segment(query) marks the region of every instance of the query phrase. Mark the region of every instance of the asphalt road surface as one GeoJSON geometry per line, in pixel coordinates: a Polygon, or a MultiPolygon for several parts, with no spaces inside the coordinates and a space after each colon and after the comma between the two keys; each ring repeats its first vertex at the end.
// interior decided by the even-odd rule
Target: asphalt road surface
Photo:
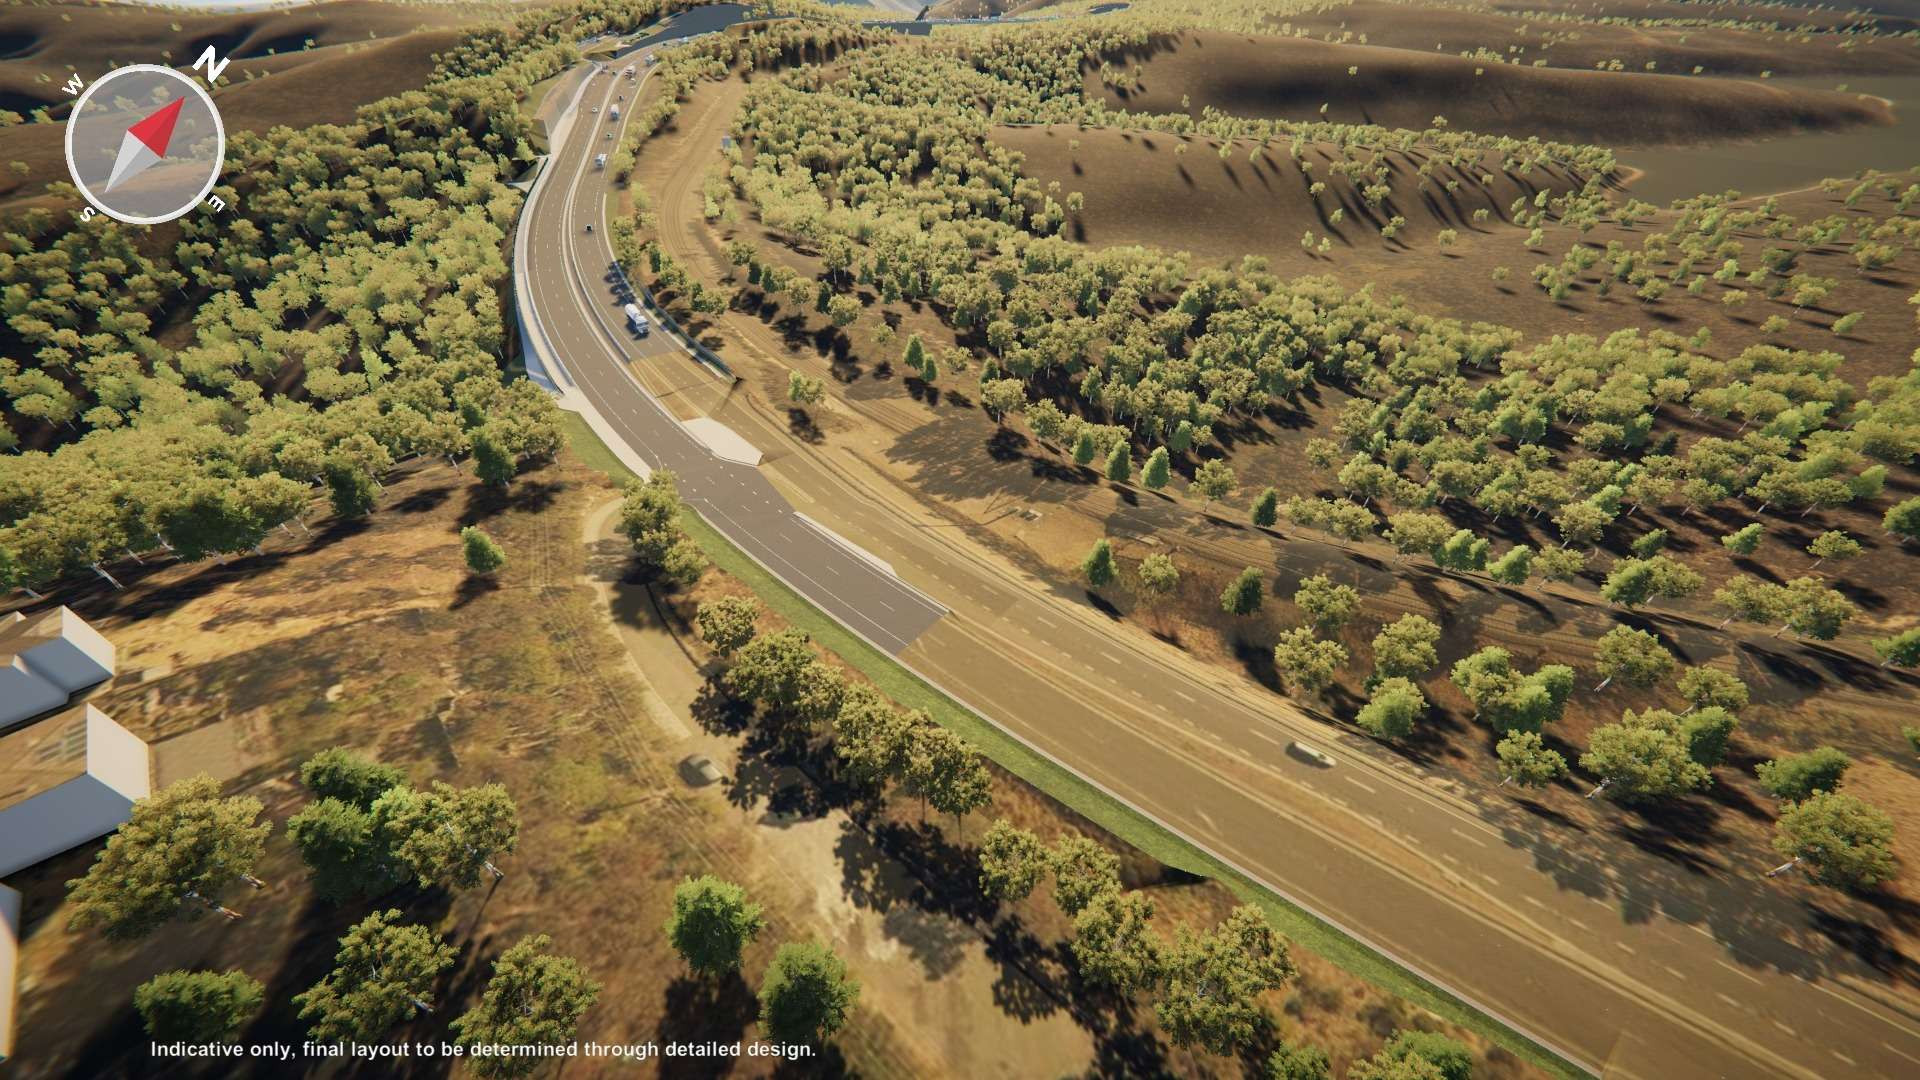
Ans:
{"type": "Polygon", "coordinates": [[[1248,680],[1189,660],[963,544],[946,541],[948,523],[903,509],[843,458],[796,443],[777,418],[730,407],[720,417],[770,456],[758,470],[715,460],[624,367],[679,383],[696,376],[692,360],[661,332],[642,342],[626,337],[601,219],[608,176],[591,168],[592,155],[613,150],[604,107],[635,84],[602,74],[591,80],[534,205],[522,283],[539,324],[586,401],[648,462],[677,471],[692,506],[806,597],[1007,730],[1285,896],[1597,1075],[1632,1077],[1902,1077],[1920,1074],[1920,1000],[1877,968],[1871,948],[1850,951],[1807,929],[1816,916],[1756,909],[1744,884],[1675,872],[1670,864],[1513,810],[1513,800],[1458,787],[1366,742],[1315,722],[1248,680]],[[904,584],[799,519],[788,496],[920,587],[904,584]],[[1332,750],[1340,764],[1320,769],[1286,750],[1296,738],[1332,750]]]}

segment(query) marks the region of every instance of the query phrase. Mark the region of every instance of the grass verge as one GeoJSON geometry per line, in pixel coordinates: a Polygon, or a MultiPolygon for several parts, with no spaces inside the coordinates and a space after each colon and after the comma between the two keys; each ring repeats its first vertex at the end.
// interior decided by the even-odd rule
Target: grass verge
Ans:
{"type": "MultiPolygon", "coordinates": [[[[1035,751],[929,685],[803,599],[690,510],[682,524],[716,566],[748,586],[770,608],[871,680],[884,693],[901,706],[925,710],[938,722],[968,739],[994,762],[1122,840],[1162,863],[1223,882],[1242,900],[1258,905],[1280,932],[1355,975],[1478,1034],[1553,1075],[1575,1080],[1589,1075],[1543,1047],[1250,880],[1183,839],[1035,751]]],[[[575,413],[562,413],[563,429],[574,452],[586,464],[622,481],[634,476],[575,413]]]]}

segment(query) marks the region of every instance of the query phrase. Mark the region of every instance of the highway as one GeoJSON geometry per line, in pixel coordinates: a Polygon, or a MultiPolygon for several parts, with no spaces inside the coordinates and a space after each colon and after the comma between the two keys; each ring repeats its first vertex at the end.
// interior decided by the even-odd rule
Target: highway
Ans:
{"type": "MultiPolygon", "coordinates": [[[[1869,964],[1814,934],[1750,932],[1749,889],[1719,880],[1688,881],[1649,859],[1584,857],[1579,847],[1596,841],[1544,819],[1519,821],[1497,793],[1459,790],[1405,761],[1315,722],[1251,681],[1194,661],[1004,563],[895,491],[846,449],[798,441],[780,416],[742,394],[718,395],[715,415],[768,456],[757,469],[721,461],[691,436],[653,392],[706,377],[664,333],[638,342],[624,332],[602,217],[610,176],[591,167],[592,155],[611,151],[605,107],[636,88],[624,78],[593,77],[526,213],[527,243],[515,277],[537,325],[535,341],[561,363],[570,392],[649,466],[674,469],[693,508],[743,549],[828,613],[1001,727],[1274,890],[1597,1075],[1632,1077],[1910,1076],[1920,1069],[1920,1002],[1869,964]],[[1285,752],[1294,738],[1332,749],[1341,764],[1320,770],[1285,752]],[[854,551],[812,521],[860,545],[854,551]]],[[[722,131],[725,123],[687,109],[678,124],[722,131]]]]}

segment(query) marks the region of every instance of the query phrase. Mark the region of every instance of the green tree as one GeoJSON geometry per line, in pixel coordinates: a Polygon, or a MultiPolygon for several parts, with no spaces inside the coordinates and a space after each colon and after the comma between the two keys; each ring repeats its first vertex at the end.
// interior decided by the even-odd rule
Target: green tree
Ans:
{"type": "Polygon", "coordinates": [[[1237,487],[1237,479],[1233,469],[1222,460],[1217,458],[1204,461],[1197,468],[1190,489],[1193,493],[1200,494],[1207,504],[1229,496],[1237,487]]]}
{"type": "Polygon", "coordinates": [[[1889,534],[1900,538],[1902,543],[1920,536],[1920,497],[1913,497],[1903,501],[1890,508],[1883,517],[1883,527],[1889,534]]]}
{"type": "Polygon", "coordinates": [[[1316,575],[1302,580],[1293,597],[1293,601],[1309,618],[1317,631],[1324,634],[1337,633],[1359,610],[1359,594],[1351,587],[1334,583],[1324,575],[1316,575]]]}
{"type": "Polygon", "coordinates": [[[1285,682],[1305,692],[1317,692],[1331,684],[1340,667],[1350,658],[1347,651],[1340,643],[1317,639],[1310,627],[1297,627],[1283,632],[1274,648],[1275,668],[1285,682]]]}
{"type": "Polygon", "coordinates": [[[1691,709],[1715,706],[1734,712],[1746,707],[1750,693],[1745,683],[1737,677],[1717,669],[1702,667],[1691,667],[1682,672],[1678,680],[1678,689],[1691,709]]]}
{"type": "Polygon", "coordinates": [[[1170,460],[1165,446],[1156,448],[1149,457],[1142,471],[1142,482],[1149,490],[1159,490],[1165,487],[1170,478],[1170,460]]]}
{"type": "Polygon", "coordinates": [[[175,970],[159,974],[141,984],[134,992],[134,1006],[141,1016],[147,1033],[157,1042],[209,1043],[227,1040],[257,1014],[265,998],[261,983],[240,971],[219,972],[175,970]]]}
{"type": "Polygon", "coordinates": [[[842,1025],[859,997],[859,983],[848,976],[844,962],[825,945],[810,942],[782,944],[766,971],[759,994],[761,1005],[760,1022],[769,1040],[787,1044],[814,1043],[830,1036],[842,1025]]]}
{"type": "Polygon", "coordinates": [[[1882,658],[1882,666],[1895,666],[1910,667],[1920,664],[1920,628],[1912,628],[1885,638],[1874,639],[1871,644],[1876,653],[1882,658]]]}
{"type": "Polygon", "coordinates": [[[1389,739],[1400,739],[1411,733],[1416,723],[1425,712],[1427,702],[1418,686],[1405,678],[1387,678],[1374,685],[1369,702],[1357,713],[1356,724],[1374,736],[1389,739]]]}
{"type": "Polygon", "coordinates": [[[1665,710],[1649,709],[1643,713],[1625,712],[1621,722],[1596,728],[1589,739],[1589,750],[1581,757],[1582,768],[1601,777],[1601,783],[1586,797],[1590,799],[1604,791],[1611,791],[1622,800],[1635,801],[1674,795],[1702,789],[1712,783],[1709,769],[1694,759],[1693,751],[1676,718],[1665,710]]]}
{"type": "Polygon", "coordinates": [[[641,570],[687,585],[697,579],[705,559],[682,531],[680,524],[684,506],[678,492],[676,476],[669,470],[657,470],[645,479],[628,482],[620,509],[617,530],[629,539],[641,570]]]}
{"type": "Polygon", "coordinates": [[[1649,559],[1663,551],[1669,540],[1669,535],[1666,529],[1656,528],[1634,539],[1629,548],[1638,559],[1649,559]]]}
{"type": "Polygon", "coordinates": [[[1400,555],[1419,554],[1431,555],[1455,533],[1451,523],[1442,515],[1426,512],[1410,511],[1391,515],[1388,519],[1387,538],[1400,555]]]}
{"type": "Polygon", "coordinates": [[[1092,588],[1103,588],[1112,583],[1117,574],[1117,567],[1109,541],[1103,538],[1096,542],[1082,562],[1080,568],[1082,576],[1092,588]]]}
{"type": "Polygon", "coordinates": [[[1074,918],[1070,948],[1081,975],[1092,983],[1130,992],[1150,985],[1157,980],[1161,963],[1162,943],[1150,926],[1156,906],[1143,893],[1113,891],[1098,894],[1074,918]]]}
{"type": "Polygon", "coordinates": [[[1454,663],[1449,678],[1476,707],[1476,718],[1503,734],[1515,731],[1539,732],[1546,724],[1560,720],[1573,688],[1573,670],[1563,665],[1546,665],[1530,675],[1521,673],[1513,666],[1510,652],[1491,645],[1454,663]]]}
{"type": "Polygon", "coordinates": [[[1276,489],[1269,487],[1262,490],[1253,502],[1250,512],[1250,519],[1255,526],[1262,528],[1271,528],[1277,523],[1279,498],[1276,489]]]}
{"type": "Polygon", "coordinates": [[[1063,838],[1055,844],[1050,861],[1055,878],[1054,897],[1056,903],[1069,917],[1076,916],[1097,896],[1121,889],[1118,875],[1119,859],[1103,845],[1086,837],[1075,835],[1063,838]]]}
{"type": "Polygon", "coordinates": [[[1796,867],[1804,867],[1815,881],[1843,889],[1865,889],[1891,878],[1897,869],[1892,849],[1893,821],[1883,812],[1851,796],[1836,792],[1820,791],[1783,808],[1772,845],[1788,862],[1767,873],[1770,878],[1796,867]]]}
{"type": "Polygon", "coordinates": [[[1007,902],[1017,901],[1029,896],[1051,865],[1051,854],[1035,835],[1002,819],[994,822],[983,838],[979,852],[981,890],[990,899],[1007,902]]]}
{"type": "Polygon", "coordinates": [[[1526,545],[1516,545],[1499,558],[1488,564],[1487,572],[1497,582],[1509,585],[1523,585],[1530,576],[1535,555],[1533,549],[1526,545]]]}
{"type": "Polygon", "coordinates": [[[394,853],[392,839],[367,809],[329,796],[310,803],[287,820],[287,832],[311,873],[316,894],[333,904],[382,895],[408,879],[407,870],[394,853]]]}
{"type": "Polygon", "coordinates": [[[352,927],[339,942],[334,969],[317,984],[292,999],[315,1041],[371,1042],[413,1012],[432,1012],[431,987],[437,976],[454,962],[456,951],[424,926],[399,924],[400,911],[374,912],[352,927]]]}
{"type": "Polygon", "coordinates": [[[1617,679],[1630,686],[1641,688],[1649,687],[1670,675],[1675,667],[1674,657],[1652,634],[1626,626],[1616,626],[1601,637],[1596,646],[1595,667],[1604,680],[1594,689],[1601,690],[1617,679]]]}
{"type": "Polygon", "coordinates": [[[723,657],[730,656],[753,639],[761,610],[759,604],[750,597],[732,595],[699,604],[695,614],[696,628],[703,641],[723,657]]]}
{"type": "Polygon", "coordinates": [[[1163,988],[1156,1010],[1163,1028],[1177,1045],[1198,1045],[1216,1054],[1232,1054],[1253,1039],[1268,1020],[1260,1001],[1261,995],[1291,982],[1295,975],[1287,945],[1255,907],[1237,907],[1224,924],[1200,936],[1182,926],[1165,958],[1163,988]]]}
{"type": "Polygon", "coordinates": [[[958,734],[933,722],[923,713],[915,713],[917,721],[908,748],[904,780],[938,812],[953,815],[957,821],[967,814],[988,804],[991,799],[991,775],[977,750],[958,734]]]}
{"type": "Polygon", "coordinates": [[[469,570],[476,575],[489,576],[504,566],[507,560],[504,552],[485,532],[476,527],[470,526],[462,529],[461,536],[465,561],[469,570]]]}
{"type": "Polygon", "coordinates": [[[669,941],[690,967],[704,976],[720,976],[739,969],[743,951],[766,926],[761,907],[748,901],[743,887],[708,875],[684,879],[674,890],[672,912],[664,927],[669,941]]]}
{"type": "Polygon", "coordinates": [[[332,798],[361,809],[370,809],[376,799],[388,789],[407,783],[406,773],[397,767],[376,762],[344,748],[331,748],[319,752],[304,761],[300,771],[301,783],[319,799],[332,798]]]}
{"type": "Polygon", "coordinates": [[[1852,559],[1861,552],[1861,544],[1842,531],[1830,530],[1816,537],[1807,547],[1807,552],[1815,557],[1814,569],[1818,567],[1829,559],[1840,561],[1852,559]]]}
{"type": "Polygon", "coordinates": [[[217,898],[238,879],[260,886],[250,873],[263,851],[270,824],[256,821],[263,807],[257,799],[245,796],[221,798],[219,784],[204,774],[172,784],[134,804],[128,821],[113,833],[84,876],[66,883],[72,908],[68,928],[76,930],[99,926],[110,939],[127,940],[142,938],[182,913],[184,903],[192,902],[189,912],[205,908],[235,920],[241,915],[220,905],[217,898]]]}
{"type": "Polygon", "coordinates": [[[1125,483],[1130,480],[1132,473],[1132,465],[1129,448],[1124,442],[1117,442],[1108,455],[1104,472],[1105,477],[1110,481],[1117,483],[1125,483]]]}
{"type": "Polygon", "coordinates": [[[1314,1046],[1293,1046],[1282,1042],[1265,1063],[1263,1080],[1332,1080],[1331,1064],[1325,1052],[1314,1046]]]}
{"type": "Polygon", "coordinates": [[[1091,464],[1098,452],[1098,445],[1092,432],[1082,429],[1075,438],[1072,454],[1074,461],[1079,465],[1084,467],[1091,464]]]}
{"type": "MultiPolygon", "coordinates": [[[[573,1043],[581,1016],[596,1003],[602,987],[572,958],[548,953],[552,939],[543,934],[524,937],[493,962],[493,972],[479,1003],[450,1024],[457,1043],[470,1049],[489,1046],[560,1047],[573,1043]]],[[[543,1062],[537,1056],[469,1054],[468,1070],[485,1078],[518,1077],[534,1073],[543,1062]]]]}
{"type": "Polygon", "coordinates": [[[1237,616],[1250,616],[1259,610],[1264,601],[1263,575],[1257,568],[1247,567],[1226,587],[1221,596],[1221,607],[1224,612],[1237,616]]]}
{"type": "Polygon", "coordinates": [[[1819,791],[1836,791],[1851,762],[1846,754],[1831,746],[1822,746],[1810,751],[1787,755],[1758,765],[1755,771],[1761,786],[1783,802],[1799,802],[1819,791]]]}
{"type": "Polygon", "coordinates": [[[1385,627],[1372,641],[1376,673],[1384,677],[1419,678],[1438,664],[1436,645],[1441,635],[1440,628],[1425,617],[1415,614],[1407,614],[1385,627]]]}
{"type": "MultiPolygon", "coordinates": [[[[324,475],[332,509],[336,516],[343,518],[358,518],[366,515],[374,509],[377,501],[377,484],[368,471],[356,464],[342,460],[333,460],[326,465],[324,475]]],[[[481,449],[476,445],[476,454],[481,449]]]]}
{"type": "Polygon", "coordinates": [[[1543,787],[1566,776],[1568,769],[1564,756],[1545,746],[1540,734],[1532,731],[1516,730],[1505,735],[1496,746],[1502,788],[1513,781],[1532,788],[1543,787]]]}
{"type": "Polygon", "coordinates": [[[445,888],[470,888],[478,884],[482,871],[498,880],[505,876],[491,859],[516,850],[519,833],[517,806],[503,785],[495,783],[459,788],[436,780],[426,793],[399,786],[381,795],[372,808],[372,816],[394,843],[394,856],[423,882],[445,888]]]}
{"type": "Polygon", "coordinates": [[[518,473],[518,464],[514,455],[490,427],[483,427],[471,435],[471,448],[475,464],[476,476],[487,485],[505,487],[518,473]]]}
{"type": "Polygon", "coordinates": [[[1141,604],[1145,606],[1155,606],[1169,597],[1177,590],[1180,580],[1180,572],[1170,556],[1162,554],[1153,554],[1145,557],[1136,569],[1134,590],[1141,604]]]}
{"type": "Polygon", "coordinates": [[[1747,525],[1736,531],[1721,537],[1721,544],[1737,555],[1746,556],[1753,555],[1764,538],[1765,526],[1756,522],[1747,525]]]}
{"type": "Polygon", "coordinates": [[[1832,640],[1858,612],[1857,606],[1843,594],[1827,586],[1819,579],[1804,577],[1788,581],[1783,594],[1784,624],[1775,634],[1790,628],[1800,637],[1823,641],[1832,640]]]}
{"type": "Polygon", "coordinates": [[[1472,1080],[1472,1053],[1466,1046],[1440,1032],[1400,1031],[1395,1034],[1374,1058],[1354,1062],[1348,1073],[1348,1080],[1472,1080]]]}
{"type": "Polygon", "coordinates": [[[1590,559],[1588,552],[1564,548],[1548,548],[1540,552],[1535,561],[1541,576],[1549,581],[1568,582],[1575,580],[1585,569],[1590,559]]]}

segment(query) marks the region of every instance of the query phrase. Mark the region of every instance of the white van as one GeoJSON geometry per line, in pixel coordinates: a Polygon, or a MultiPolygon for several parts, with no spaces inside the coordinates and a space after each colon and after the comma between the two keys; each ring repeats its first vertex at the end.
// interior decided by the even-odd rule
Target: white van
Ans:
{"type": "Polygon", "coordinates": [[[644,337],[649,334],[649,325],[646,317],[635,304],[629,303],[624,306],[624,311],[629,327],[638,335],[644,337]]]}

